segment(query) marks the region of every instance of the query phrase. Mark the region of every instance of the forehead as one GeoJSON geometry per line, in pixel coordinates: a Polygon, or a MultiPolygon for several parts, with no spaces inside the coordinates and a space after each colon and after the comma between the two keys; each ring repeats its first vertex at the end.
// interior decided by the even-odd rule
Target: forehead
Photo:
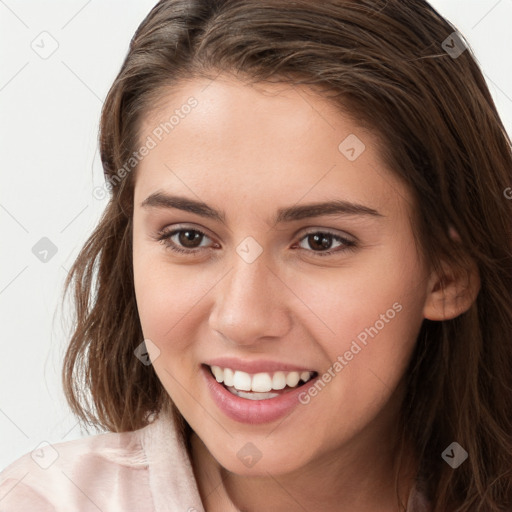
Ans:
{"type": "Polygon", "coordinates": [[[177,190],[222,204],[243,205],[259,210],[277,207],[278,203],[334,199],[357,200],[377,209],[388,209],[410,199],[406,188],[391,171],[385,168],[379,157],[379,139],[309,87],[280,83],[246,84],[231,78],[219,77],[215,80],[199,79],[184,82],[165,93],[153,110],[141,122],[140,142],[149,141],[152,148],[139,163],[136,179],[135,200],[139,203],[156,190],[177,190]]]}

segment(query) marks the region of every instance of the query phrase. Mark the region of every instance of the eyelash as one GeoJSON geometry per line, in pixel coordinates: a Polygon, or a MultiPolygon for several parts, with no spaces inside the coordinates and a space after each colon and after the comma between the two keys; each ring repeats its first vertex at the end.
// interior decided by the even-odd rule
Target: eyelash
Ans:
{"type": "MultiPolygon", "coordinates": [[[[207,234],[196,228],[181,227],[183,228],[170,230],[164,229],[158,232],[156,237],[157,241],[163,243],[166,247],[174,252],[182,254],[196,254],[202,251],[202,248],[189,249],[185,249],[175,244],[171,239],[175,235],[184,232],[189,231],[200,234],[203,237],[209,238],[207,234]]],[[[317,230],[306,233],[300,238],[299,242],[312,235],[319,234],[330,236],[332,239],[342,243],[343,244],[342,248],[326,251],[316,251],[300,248],[301,249],[307,252],[311,252],[315,256],[323,257],[354,250],[358,244],[354,241],[331,232],[329,231],[317,230]]]]}

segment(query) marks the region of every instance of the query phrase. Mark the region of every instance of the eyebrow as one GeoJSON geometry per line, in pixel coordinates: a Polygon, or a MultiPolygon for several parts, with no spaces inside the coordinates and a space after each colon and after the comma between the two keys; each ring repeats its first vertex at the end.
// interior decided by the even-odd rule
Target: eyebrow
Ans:
{"type": "MultiPolygon", "coordinates": [[[[383,217],[383,215],[374,209],[363,205],[342,200],[332,200],[332,201],[295,205],[288,207],[278,209],[271,223],[275,224],[300,220],[312,217],[323,216],[328,216],[353,215],[364,216],[383,217]]],[[[226,215],[224,211],[215,209],[203,202],[180,196],[170,195],[160,192],[156,192],[147,197],[140,205],[144,208],[173,208],[192,213],[224,223],[226,223],[226,215]]]]}

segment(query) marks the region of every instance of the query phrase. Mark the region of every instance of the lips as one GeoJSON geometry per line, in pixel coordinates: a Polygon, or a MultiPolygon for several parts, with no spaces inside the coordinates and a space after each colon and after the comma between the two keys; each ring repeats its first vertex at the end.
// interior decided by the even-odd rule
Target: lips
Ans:
{"type": "Polygon", "coordinates": [[[306,383],[313,384],[319,375],[316,371],[279,363],[263,362],[253,363],[228,360],[216,360],[216,364],[202,364],[202,371],[211,395],[220,410],[230,418],[240,422],[253,424],[266,423],[276,420],[290,412],[296,406],[300,403],[298,397],[306,383]],[[269,371],[260,371],[266,367],[269,371]]]}

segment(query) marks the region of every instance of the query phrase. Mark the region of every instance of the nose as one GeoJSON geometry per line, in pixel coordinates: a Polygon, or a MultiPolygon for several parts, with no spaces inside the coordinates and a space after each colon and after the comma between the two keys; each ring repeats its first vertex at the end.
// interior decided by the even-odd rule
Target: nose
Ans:
{"type": "Polygon", "coordinates": [[[269,267],[266,259],[261,256],[251,263],[246,262],[235,254],[233,261],[233,267],[215,288],[214,304],[209,317],[209,325],[225,339],[233,344],[249,346],[260,343],[265,340],[283,338],[292,327],[291,316],[288,306],[292,293],[278,276],[276,271],[269,267]]]}

